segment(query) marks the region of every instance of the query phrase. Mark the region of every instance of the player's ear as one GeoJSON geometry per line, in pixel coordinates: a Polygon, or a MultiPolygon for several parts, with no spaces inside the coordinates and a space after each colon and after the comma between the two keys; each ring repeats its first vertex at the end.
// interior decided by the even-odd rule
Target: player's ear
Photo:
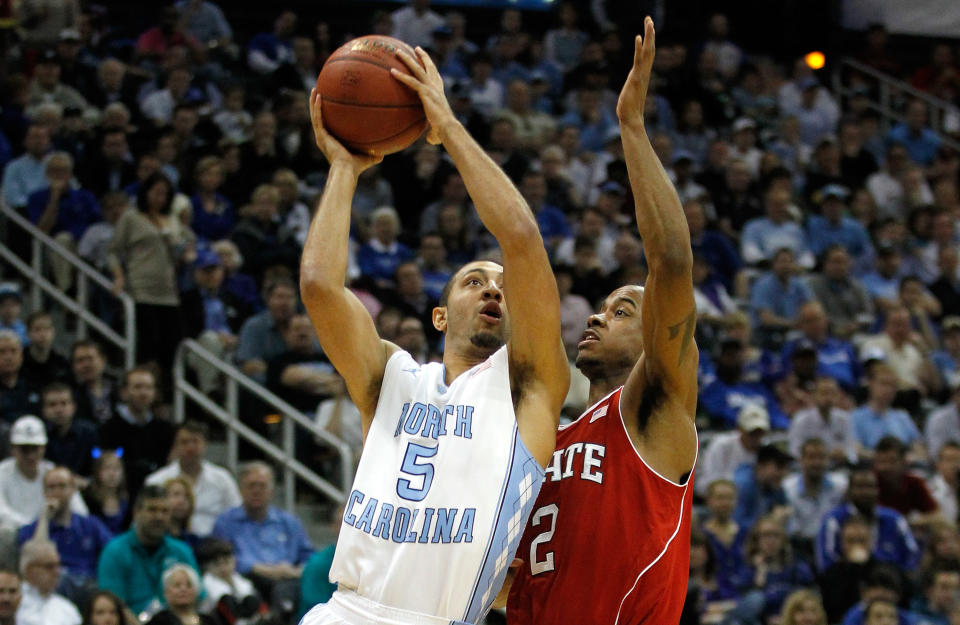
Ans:
{"type": "Polygon", "coordinates": [[[447,328],[447,307],[438,306],[433,309],[432,314],[432,322],[435,329],[440,332],[445,332],[447,328]]]}

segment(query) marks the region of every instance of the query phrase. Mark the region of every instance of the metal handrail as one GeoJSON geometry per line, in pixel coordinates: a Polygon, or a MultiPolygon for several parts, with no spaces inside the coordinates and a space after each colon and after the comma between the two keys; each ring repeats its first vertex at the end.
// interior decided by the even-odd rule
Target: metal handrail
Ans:
{"type": "Polygon", "coordinates": [[[0,246],[0,255],[30,281],[31,303],[38,311],[42,306],[42,294],[49,296],[78,318],[77,338],[86,338],[88,325],[123,351],[125,367],[129,369],[135,365],[136,336],[135,303],[128,293],[113,293],[111,281],[95,268],[77,255],[64,247],[0,200],[0,214],[7,220],[18,225],[31,238],[31,257],[29,265],[5,246],[0,246]],[[122,336],[90,311],[88,299],[90,294],[88,284],[91,280],[121,302],[124,312],[124,335],[122,336]],[[45,278],[45,251],[55,254],[66,261],[77,273],[77,298],[71,297],[59,289],[45,278]]]}
{"type": "Polygon", "coordinates": [[[285,507],[292,512],[296,499],[296,477],[300,478],[332,500],[341,503],[345,502],[353,482],[353,453],[347,443],[318,426],[300,411],[278,396],[251,379],[238,369],[210,352],[194,339],[186,339],[179,344],[174,364],[174,414],[177,421],[183,421],[185,414],[185,399],[190,398],[209,414],[225,425],[227,432],[227,465],[236,473],[238,461],[238,437],[243,438],[283,466],[284,498],[285,507]],[[335,449],[339,455],[341,467],[340,489],[295,459],[295,427],[302,428],[335,449]],[[268,440],[241,422],[239,416],[238,391],[241,387],[277,410],[283,419],[283,442],[282,447],[268,440]],[[226,407],[219,406],[186,379],[187,355],[194,355],[226,377],[226,407]]]}
{"type": "Polygon", "coordinates": [[[960,142],[946,135],[942,126],[945,119],[950,115],[960,119],[960,109],[952,103],[920,90],[905,82],[851,58],[842,58],[833,74],[833,85],[835,93],[839,96],[853,95],[854,89],[844,84],[844,70],[848,68],[876,80],[879,85],[878,101],[869,101],[866,106],[881,114],[885,127],[888,131],[893,121],[905,123],[906,119],[901,112],[895,109],[891,101],[896,95],[903,94],[922,101],[928,106],[930,128],[939,135],[942,143],[960,152],[960,142]]]}

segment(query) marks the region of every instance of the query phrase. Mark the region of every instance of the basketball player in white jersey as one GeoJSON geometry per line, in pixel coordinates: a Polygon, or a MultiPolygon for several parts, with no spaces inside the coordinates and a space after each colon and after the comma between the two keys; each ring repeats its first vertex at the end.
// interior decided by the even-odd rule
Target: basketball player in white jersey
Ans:
{"type": "Polygon", "coordinates": [[[415,50],[420,62],[403,55],[414,76],[401,80],[420,95],[431,129],[427,140],[443,145],[461,174],[481,220],[502,247],[503,266],[490,262],[471,262],[454,273],[432,315],[435,327],[446,334],[443,362],[420,366],[409,354],[377,335],[372,318],[345,285],[351,202],[359,174],[379,158],[351,154],[323,129],[319,94],[311,93],[311,113],[317,142],[331,165],[326,185],[306,241],[301,268],[301,294],[327,356],[345,379],[348,391],[362,415],[364,447],[353,487],[346,503],[330,577],[339,587],[329,602],[314,608],[303,618],[302,625],[477,623],[485,616],[501,586],[554,450],[559,411],[568,388],[569,374],[560,335],[560,312],[557,288],[534,216],[515,187],[455,118],[444,95],[442,79],[426,52],[415,50]]]}

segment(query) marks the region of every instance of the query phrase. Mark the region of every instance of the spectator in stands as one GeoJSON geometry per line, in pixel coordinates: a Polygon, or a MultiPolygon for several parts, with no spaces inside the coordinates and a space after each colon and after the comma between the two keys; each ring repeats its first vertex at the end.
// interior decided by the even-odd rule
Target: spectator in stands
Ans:
{"type": "Polygon", "coordinates": [[[722,433],[715,436],[705,452],[699,473],[698,485],[694,487],[700,494],[704,493],[711,482],[722,479],[732,481],[736,470],[741,464],[751,464],[756,462],[756,454],[766,433],[770,430],[770,421],[767,412],[759,405],[750,403],[745,405],[739,412],[736,431],[722,433]]]}
{"type": "Polygon", "coordinates": [[[877,561],[892,563],[902,570],[912,570],[917,564],[920,554],[918,546],[905,518],[894,510],[878,505],[878,488],[877,479],[871,468],[859,467],[851,470],[846,501],[832,510],[823,518],[817,540],[816,552],[818,569],[823,571],[840,558],[840,530],[849,517],[860,514],[871,524],[874,541],[870,549],[877,561]]]}
{"type": "Polygon", "coordinates": [[[83,625],[119,625],[125,622],[127,617],[127,611],[123,601],[112,592],[104,590],[97,590],[90,595],[83,611],[83,625]]]}
{"type": "Polygon", "coordinates": [[[34,123],[28,127],[23,140],[23,147],[24,151],[22,155],[8,162],[4,170],[1,187],[3,198],[7,205],[15,209],[21,209],[25,207],[31,194],[42,189],[47,185],[45,157],[51,148],[51,130],[45,125],[34,123]]]}
{"type": "MultiPolygon", "coordinates": [[[[272,184],[277,189],[280,203],[279,212],[284,228],[291,233],[301,248],[306,239],[310,224],[311,216],[311,211],[307,204],[300,199],[300,181],[296,173],[291,169],[280,169],[275,172],[272,178],[272,184]]],[[[389,185],[384,181],[379,181],[389,189],[389,185]]]]}
{"type": "Polygon", "coordinates": [[[887,139],[890,144],[901,144],[905,147],[910,158],[913,162],[927,167],[932,164],[940,144],[940,137],[927,126],[928,119],[927,104],[920,99],[910,100],[906,110],[906,121],[896,125],[890,130],[887,139]]]}
{"type": "Polygon", "coordinates": [[[556,123],[553,117],[532,107],[531,102],[531,91],[527,81],[520,79],[514,79],[506,86],[505,101],[505,107],[496,113],[497,117],[509,119],[514,123],[515,135],[518,148],[533,153],[539,152],[542,147],[554,137],[556,123]]]}
{"type": "Polygon", "coordinates": [[[817,301],[809,301],[802,306],[797,317],[797,327],[802,334],[797,338],[789,341],[783,346],[782,355],[785,368],[790,357],[800,342],[811,343],[817,352],[817,374],[835,379],[846,391],[851,392],[858,388],[860,375],[860,368],[855,349],[849,341],[839,339],[829,335],[828,330],[829,318],[823,306],[817,301]]]}
{"type": "Polygon", "coordinates": [[[83,498],[92,516],[99,518],[113,535],[117,535],[127,530],[130,522],[131,509],[124,471],[121,450],[104,450],[97,447],[93,453],[95,457],[90,481],[83,493],[83,498]]]}
{"type": "Polygon", "coordinates": [[[371,214],[371,224],[372,236],[358,251],[358,261],[362,275],[376,281],[378,285],[387,288],[393,285],[394,276],[400,264],[413,259],[413,252],[405,245],[397,240],[401,226],[398,214],[392,207],[383,206],[377,209],[371,214]]]}
{"type": "Polygon", "coordinates": [[[432,34],[434,30],[445,24],[444,18],[429,8],[430,0],[411,0],[408,6],[398,9],[391,14],[392,26],[392,36],[413,46],[429,47],[433,44],[432,34]]]}
{"type": "Polygon", "coordinates": [[[27,104],[27,114],[34,117],[43,104],[56,104],[63,110],[73,107],[84,111],[88,106],[86,99],[75,89],[61,82],[61,70],[55,50],[48,49],[41,52],[36,62],[33,79],[31,83],[29,98],[27,104]]]}
{"type": "MultiPolygon", "coordinates": [[[[940,316],[941,310],[939,302],[927,291],[924,284],[918,277],[908,276],[901,280],[900,291],[900,302],[909,312],[911,326],[914,330],[919,341],[918,346],[922,346],[922,351],[927,354],[940,343],[935,318],[940,316]]],[[[928,390],[932,392],[939,390],[939,384],[934,388],[928,390]]]]}
{"type": "Polygon", "coordinates": [[[130,184],[135,180],[135,168],[128,143],[126,130],[121,128],[105,130],[100,138],[100,149],[99,154],[91,154],[89,161],[79,167],[78,176],[84,188],[97,197],[101,197],[109,191],[120,191],[130,184]]]}
{"type": "Polygon", "coordinates": [[[943,313],[960,310],[960,267],[958,246],[943,246],[938,251],[938,272],[936,278],[929,286],[930,293],[939,301],[943,313]]]}
{"type": "Polygon", "coordinates": [[[57,581],[57,591],[73,601],[79,601],[96,587],[96,567],[101,552],[113,535],[96,517],[76,513],[71,508],[70,501],[76,494],[75,477],[67,467],[54,467],[43,475],[43,492],[46,502],[40,518],[20,528],[16,541],[22,548],[30,539],[47,538],[55,544],[67,574],[57,581]]]}
{"type": "Polygon", "coordinates": [[[314,413],[321,401],[343,390],[343,381],[322,351],[312,324],[306,315],[296,313],[288,322],[282,334],[287,345],[286,351],[272,358],[267,364],[267,387],[296,408],[308,414],[314,413]]]}
{"type": "MultiPolygon", "coordinates": [[[[42,480],[44,474],[55,466],[50,461],[43,458],[47,441],[44,424],[38,417],[27,415],[17,419],[10,431],[10,439],[11,457],[0,462],[0,524],[8,527],[17,528],[32,521],[45,509],[45,503],[42,480]]],[[[86,507],[77,494],[70,498],[71,507],[76,513],[87,514],[86,507]]]]}
{"type": "Polygon", "coordinates": [[[800,91],[800,102],[796,105],[783,108],[784,114],[798,118],[801,142],[811,147],[817,144],[824,136],[831,135],[835,132],[839,116],[836,104],[828,93],[821,94],[822,88],[818,79],[813,76],[808,76],[799,80],[796,84],[800,91]]]}
{"type": "Polygon", "coordinates": [[[799,457],[799,471],[791,474],[784,479],[782,485],[789,511],[786,521],[786,528],[791,537],[806,548],[812,549],[822,518],[843,500],[847,485],[843,473],[828,473],[830,458],[827,447],[822,439],[812,437],[806,439],[801,445],[799,457]]]}
{"type": "Polygon", "coordinates": [[[898,391],[925,395],[938,388],[939,384],[935,370],[929,360],[924,354],[926,347],[921,337],[912,330],[909,311],[901,306],[888,312],[884,326],[884,331],[865,340],[861,346],[861,358],[870,353],[882,354],[895,376],[895,380],[898,391]]]}
{"type": "Polygon", "coordinates": [[[722,341],[716,363],[716,378],[700,390],[700,400],[704,409],[719,427],[728,427],[739,422],[743,409],[749,404],[758,405],[770,421],[770,425],[777,429],[786,429],[790,422],[780,408],[775,397],[765,385],[758,381],[750,381],[745,376],[745,346],[739,339],[727,338],[722,341]]]}
{"type": "Polygon", "coordinates": [[[875,448],[872,463],[878,485],[878,504],[896,510],[916,524],[926,523],[937,510],[937,503],[931,496],[924,479],[907,471],[906,457],[907,447],[895,436],[885,436],[878,441],[875,448]]]}
{"type": "Polygon", "coordinates": [[[115,382],[105,375],[106,357],[101,345],[93,340],[85,339],[75,342],[71,351],[71,362],[74,386],[74,394],[77,406],[76,418],[99,425],[107,421],[113,414],[116,397],[115,382]]]}
{"type": "Polygon", "coordinates": [[[205,424],[189,420],[178,426],[171,453],[174,461],[146,478],[146,484],[162,485],[172,478],[184,476],[190,481],[195,502],[193,514],[190,520],[190,527],[197,535],[206,536],[211,532],[216,518],[226,510],[240,505],[241,501],[236,482],[229,471],[204,459],[209,432],[205,424]]]}
{"type": "Polygon", "coordinates": [[[198,599],[202,591],[199,574],[193,567],[185,564],[175,564],[164,571],[162,579],[164,603],[166,607],[155,614],[147,621],[147,625],[185,625],[190,622],[200,625],[216,625],[217,621],[210,615],[198,613],[198,599]]]}
{"type": "Polygon", "coordinates": [[[863,133],[860,120],[855,117],[851,116],[841,120],[838,133],[841,156],[841,169],[844,185],[848,189],[856,189],[862,187],[870,175],[877,171],[878,167],[876,159],[864,146],[863,133]]]}
{"type": "Polygon", "coordinates": [[[886,568],[890,566],[879,562],[872,556],[873,532],[871,521],[858,514],[851,516],[841,525],[839,539],[839,558],[821,573],[819,584],[830,623],[840,622],[848,610],[859,600],[864,581],[877,568],[886,568]]]}
{"type": "Polygon", "coordinates": [[[243,505],[225,512],[218,518],[213,531],[214,536],[232,541],[237,559],[237,570],[251,579],[264,597],[270,597],[270,604],[284,614],[291,614],[296,609],[299,595],[299,581],[304,563],[313,551],[308,538],[299,520],[290,514],[271,505],[274,487],[274,474],[268,464],[253,461],[239,471],[240,488],[243,505]]]}
{"type": "Polygon", "coordinates": [[[20,557],[20,571],[23,577],[22,596],[16,619],[17,625],[81,625],[82,618],[76,606],[63,596],[54,592],[60,577],[61,560],[54,543],[44,538],[34,538],[23,545],[20,557]]]}
{"type": "Polygon", "coordinates": [[[197,556],[204,573],[202,581],[206,594],[203,612],[212,612],[223,597],[232,597],[237,604],[250,603],[248,597],[252,597],[258,606],[262,604],[252,583],[236,571],[236,559],[233,546],[228,540],[210,537],[202,541],[197,549],[197,556]]]}
{"type": "Polygon", "coordinates": [[[293,37],[292,42],[293,57],[292,61],[279,66],[272,76],[276,88],[300,92],[309,91],[316,83],[316,77],[319,72],[314,41],[308,37],[293,37]]]}
{"type": "Polygon", "coordinates": [[[381,301],[384,305],[397,308],[405,316],[414,317],[420,321],[424,328],[429,328],[429,339],[431,345],[437,345],[441,337],[433,326],[433,310],[438,304],[438,300],[427,295],[424,288],[424,280],[418,264],[411,260],[402,263],[397,267],[394,278],[396,288],[383,294],[381,301]]]}
{"type": "Polygon", "coordinates": [[[246,320],[240,330],[235,357],[244,373],[260,381],[264,381],[267,368],[267,361],[285,351],[286,345],[281,332],[297,309],[297,296],[293,282],[288,279],[276,279],[267,283],[265,288],[266,310],[246,320]]]}
{"type": "Polygon", "coordinates": [[[439,300],[440,295],[446,283],[452,274],[452,269],[446,260],[446,249],[442,238],[435,232],[429,232],[421,236],[416,260],[420,267],[424,285],[424,291],[429,297],[439,300]]]}
{"type": "Polygon", "coordinates": [[[851,413],[855,433],[859,445],[861,457],[872,457],[872,451],[884,436],[890,435],[895,437],[910,448],[913,455],[921,459],[926,457],[926,451],[923,446],[923,440],[915,424],[905,411],[893,407],[897,381],[894,370],[885,362],[878,362],[873,365],[870,371],[868,381],[868,397],[865,403],[851,413]]]}
{"type": "Polygon", "coordinates": [[[850,217],[844,216],[849,193],[847,189],[838,185],[828,185],[819,191],[820,215],[811,215],[807,221],[807,235],[809,239],[811,252],[818,257],[834,245],[842,245],[853,258],[859,274],[873,265],[874,253],[868,234],[861,223],[850,217]]]}
{"type": "Polygon", "coordinates": [[[231,236],[244,260],[243,270],[261,280],[271,268],[279,266],[288,269],[293,273],[299,262],[299,249],[292,233],[283,228],[278,218],[279,196],[277,189],[272,185],[264,184],[257,187],[252,193],[246,215],[238,223],[231,236]]]}
{"type": "MultiPolygon", "coordinates": [[[[242,324],[253,312],[247,302],[228,290],[224,283],[225,271],[220,256],[210,248],[200,248],[193,264],[193,275],[195,286],[181,294],[181,305],[185,337],[196,339],[208,351],[225,360],[230,361],[237,346],[239,332],[242,324]]],[[[220,372],[199,358],[191,358],[191,365],[197,373],[199,388],[206,394],[218,389],[220,382],[220,372]]]]}
{"type": "Polygon", "coordinates": [[[842,620],[845,625],[873,625],[898,624],[903,623],[908,625],[913,622],[912,616],[907,611],[897,607],[903,596],[903,583],[895,571],[886,567],[878,567],[871,571],[862,584],[860,592],[861,600],[848,611],[842,620]]]}
{"type": "Polygon", "coordinates": [[[190,51],[195,58],[199,59],[203,57],[204,49],[203,44],[190,34],[185,28],[185,24],[175,6],[169,5],[161,8],[160,15],[155,18],[157,25],[143,32],[136,40],[135,52],[136,58],[144,60],[148,63],[160,61],[174,49],[183,48],[190,51]]]}
{"type": "Polygon", "coordinates": [[[125,211],[116,224],[114,236],[109,245],[109,264],[114,276],[114,291],[127,291],[136,302],[137,340],[137,357],[140,362],[157,361],[163,371],[171,371],[174,353],[181,336],[180,304],[176,278],[178,261],[189,257],[193,248],[193,234],[170,214],[175,190],[171,182],[161,174],[154,174],[142,182],[137,199],[137,210],[125,211]]]}
{"type": "Polygon", "coordinates": [[[958,604],[957,596],[960,592],[960,565],[955,561],[943,561],[932,563],[922,571],[921,578],[923,595],[919,597],[915,596],[910,603],[911,612],[931,623],[949,623],[949,618],[958,604]]]}
{"type": "Polygon", "coordinates": [[[23,356],[22,344],[19,335],[11,330],[3,329],[0,332],[0,392],[0,422],[9,423],[22,415],[37,412],[39,396],[36,389],[32,383],[25,378],[21,371],[23,356]]]}
{"type": "Polygon", "coordinates": [[[53,349],[56,334],[52,315],[45,311],[37,311],[29,315],[26,321],[27,347],[23,355],[23,364],[20,372],[36,386],[41,386],[54,381],[65,381],[70,379],[70,366],[67,360],[53,349]]]}
{"type": "Polygon", "coordinates": [[[885,243],[878,248],[874,269],[862,276],[861,281],[873,300],[876,311],[885,313],[899,305],[899,289],[901,280],[906,274],[901,251],[893,245],[885,243]]]}
{"type": "Polygon", "coordinates": [[[273,24],[272,32],[260,32],[250,40],[246,57],[248,66],[258,74],[265,75],[274,72],[282,65],[293,60],[293,51],[291,43],[291,37],[295,31],[297,22],[297,16],[293,11],[285,10],[278,15],[273,24]]]}
{"type": "Polygon", "coordinates": [[[747,585],[742,591],[746,594],[734,612],[739,613],[745,608],[765,620],[779,613],[788,595],[798,588],[811,585],[814,580],[814,574],[807,562],[796,556],[788,541],[781,519],[775,514],[770,514],[759,519],[752,528],[746,544],[746,554],[747,568],[744,575],[747,585]]]}
{"type": "Polygon", "coordinates": [[[734,482],[737,487],[737,498],[733,518],[741,527],[753,527],[755,522],[762,517],[772,514],[781,526],[788,512],[786,508],[787,500],[784,490],[781,485],[792,458],[773,444],[767,444],[757,450],[756,463],[739,465],[734,474],[734,482]]]}
{"type": "Polygon", "coordinates": [[[222,160],[215,156],[206,156],[198,161],[194,169],[195,183],[195,192],[191,199],[193,211],[192,229],[199,238],[213,241],[225,238],[230,234],[236,222],[236,214],[231,202],[218,191],[224,180],[224,172],[222,160]]]}
{"type": "MultiPolygon", "coordinates": [[[[598,259],[604,272],[608,273],[616,269],[616,261],[614,254],[617,232],[611,229],[606,217],[601,211],[595,208],[587,207],[583,212],[577,225],[576,236],[569,236],[559,243],[557,247],[555,257],[558,262],[571,264],[575,262],[573,251],[576,237],[585,237],[593,241],[598,259]]],[[[622,187],[614,182],[606,182],[603,187],[610,189],[615,187],[622,192],[622,187]]]]}
{"type": "Polygon", "coordinates": [[[953,439],[947,441],[935,451],[930,450],[931,456],[936,457],[935,472],[928,482],[930,494],[937,503],[938,509],[941,517],[949,522],[955,535],[955,526],[958,520],[958,488],[960,488],[960,441],[953,439]]]}
{"type": "Polygon", "coordinates": [[[170,520],[169,535],[187,544],[194,552],[202,539],[191,528],[191,518],[194,512],[195,504],[194,492],[190,480],[184,476],[179,476],[168,479],[162,485],[166,494],[171,513],[170,520]]]}
{"type": "Polygon", "coordinates": [[[750,305],[758,324],[758,328],[770,333],[779,333],[794,327],[801,305],[814,298],[805,281],[796,275],[795,254],[790,248],[782,248],[774,252],[771,261],[771,270],[757,278],[750,290],[750,305]]]}
{"type": "Polygon", "coordinates": [[[21,590],[21,579],[19,574],[14,570],[5,568],[0,570],[0,625],[15,625],[16,621],[16,617],[22,597],[21,590]]]}
{"type": "Polygon", "coordinates": [[[780,625],[827,625],[827,618],[821,597],[815,591],[808,589],[802,589],[791,592],[784,602],[779,621],[780,625]]]}
{"type": "Polygon", "coordinates": [[[47,440],[46,457],[55,464],[64,466],[81,476],[90,476],[93,462],[93,450],[99,446],[99,435],[96,427],[89,421],[76,419],[76,405],[70,385],[55,381],[45,386],[41,393],[41,415],[46,424],[47,440]]]}
{"type": "MultiPolygon", "coordinates": [[[[900,143],[892,143],[887,146],[885,162],[881,169],[868,177],[866,185],[872,196],[877,208],[878,217],[893,217],[901,220],[906,217],[905,192],[902,182],[903,177],[909,166],[909,157],[906,147],[900,143]]],[[[932,202],[932,192],[930,198],[932,202]]]]}
{"type": "Polygon", "coordinates": [[[599,90],[584,86],[577,90],[576,94],[575,105],[559,122],[560,127],[567,124],[577,127],[580,133],[580,149],[593,152],[601,152],[604,147],[605,139],[610,131],[617,125],[611,111],[604,107],[602,101],[602,95],[599,90]]]}
{"type": "Polygon", "coordinates": [[[14,282],[1,282],[0,287],[0,330],[6,330],[14,332],[18,337],[22,345],[26,345],[30,342],[27,332],[27,326],[21,318],[23,307],[23,296],[19,285],[14,282]]]}
{"type": "Polygon", "coordinates": [[[85,93],[90,104],[100,109],[104,109],[111,104],[118,103],[123,104],[128,110],[135,110],[137,93],[136,85],[137,79],[127,72],[126,65],[116,58],[110,57],[102,59],[97,66],[97,82],[85,93]]]}
{"type": "Polygon", "coordinates": [[[117,405],[115,414],[101,426],[100,432],[102,445],[108,449],[124,448],[123,458],[128,486],[135,492],[143,483],[146,477],[166,463],[174,440],[174,427],[170,422],[156,417],[153,411],[157,396],[157,382],[152,369],[144,367],[137,367],[125,372],[120,392],[123,402],[117,405]]]}
{"type": "Polygon", "coordinates": [[[857,278],[851,274],[851,255],[842,244],[833,244],[824,251],[820,259],[821,272],[811,275],[808,284],[813,296],[822,306],[830,322],[831,333],[841,339],[848,340],[859,331],[872,324],[874,311],[872,301],[867,291],[857,278]]]}
{"type": "Polygon", "coordinates": [[[103,551],[98,566],[98,582],[101,589],[110,590],[123,600],[135,614],[151,614],[157,611],[163,600],[162,574],[173,564],[180,563],[188,565],[199,574],[195,558],[187,544],[168,535],[170,508],[164,491],[160,486],[149,485],[140,490],[135,504],[133,525],[131,529],[111,540],[103,551]]]}
{"type": "MultiPolygon", "coordinates": [[[[338,587],[329,581],[329,572],[332,565],[336,545],[335,541],[316,552],[309,558],[304,566],[301,581],[301,599],[298,613],[300,618],[315,605],[327,602],[338,587]]],[[[330,519],[330,525],[336,537],[342,525],[343,508],[338,506],[330,519]]]]}
{"type": "MultiPolygon", "coordinates": [[[[58,152],[51,153],[46,161],[46,188],[33,192],[28,198],[26,210],[28,218],[41,230],[70,251],[75,252],[77,244],[82,237],[87,228],[101,219],[99,204],[93,194],[84,188],[71,188],[74,165],[73,159],[68,152],[58,152]]],[[[62,290],[68,290],[73,285],[73,267],[65,260],[56,255],[51,255],[50,260],[56,286],[62,290]]]]}
{"type": "Polygon", "coordinates": [[[724,580],[724,584],[734,590],[746,585],[745,543],[751,529],[738,524],[732,516],[737,495],[735,484],[727,479],[720,479],[711,481],[705,492],[707,516],[702,525],[702,530],[716,559],[717,578],[724,580]]]}
{"type": "Polygon", "coordinates": [[[857,458],[857,444],[849,411],[840,406],[845,398],[835,379],[827,376],[819,376],[816,381],[812,395],[813,405],[799,410],[792,415],[788,433],[788,447],[791,454],[799,457],[804,443],[811,438],[817,438],[825,445],[831,465],[836,466],[855,462],[857,458]]]}

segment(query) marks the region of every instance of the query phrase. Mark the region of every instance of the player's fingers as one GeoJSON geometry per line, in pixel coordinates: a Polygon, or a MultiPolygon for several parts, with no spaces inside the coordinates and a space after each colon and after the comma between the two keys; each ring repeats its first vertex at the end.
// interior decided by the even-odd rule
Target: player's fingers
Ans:
{"type": "Polygon", "coordinates": [[[391,68],[391,75],[400,82],[419,93],[423,85],[420,81],[410,75],[404,74],[395,68],[391,68]]]}
{"type": "Polygon", "coordinates": [[[424,73],[424,68],[420,63],[404,50],[398,50],[396,54],[404,63],[406,65],[413,75],[422,80],[424,73]]]}
{"type": "Polygon", "coordinates": [[[651,17],[647,16],[645,20],[645,30],[644,37],[646,50],[650,58],[655,54],[655,29],[653,21],[651,17]]]}
{"type": "Polygon", "coordinates": [[[429,74],[439,73],[438,72],[434,63],[432,59],[428,53],[419,46],[418,45],[415,49],[416,54],[429,74]]]}

